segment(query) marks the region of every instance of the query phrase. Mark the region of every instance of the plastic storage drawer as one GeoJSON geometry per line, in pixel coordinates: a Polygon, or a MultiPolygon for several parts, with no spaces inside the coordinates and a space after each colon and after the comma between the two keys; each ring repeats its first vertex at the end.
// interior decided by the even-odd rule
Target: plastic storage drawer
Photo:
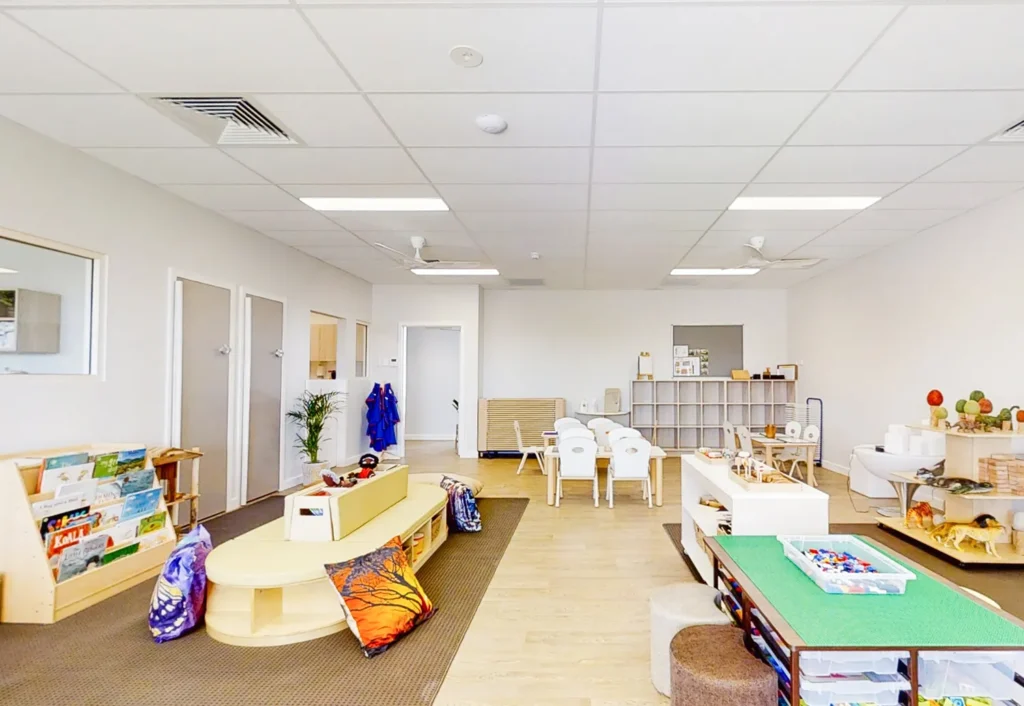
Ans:
{"type": "Polygon", "coordinates": [[[866,702],[880,706],[899,706],[901,692],[910,688],[909,682],[900,675],[833,675],[826,677],[802,677],[800,685],[800,697],[810,706],[830,706],[835,703],[866,702]]]}
{"type": "Polygon", "coordinates": [[[817,652],[809,651],[800,653],[800,671],[804,674],[814,676],[827,676],[833,674],[848,674],[870,672],[881,674],[897,674],[900,659],[909,659],[909,652],[905,651],[825,651],[817,652]]]}

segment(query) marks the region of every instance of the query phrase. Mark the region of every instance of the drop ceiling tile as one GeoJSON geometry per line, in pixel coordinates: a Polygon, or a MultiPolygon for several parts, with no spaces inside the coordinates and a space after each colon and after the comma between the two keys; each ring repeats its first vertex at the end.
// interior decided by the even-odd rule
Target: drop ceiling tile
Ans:
{"type": "MultiPolygon", "coordinates": [[[[477,249],[476,244],[464,231],[355,231],[355,234],[368,243],[379,243],[398,250],[412,256],[414,252],[410,239],[414,236],[420,236],[425,238],[427,248],[462,249],[477,249]]],[[[428,253],[428,257],[436,257],[433,253],[428,253]]]]}
{"type": "Polygon", "coordinates": [[[1024,6],[1018,3],[972,3],[910,6],[857,65],[841,85],[842,90],[898,89],[1024,89],[1024,62],[999,59],[1019,56],[1024,24],[1024,6]]]}
{"type": "Polygon", "coordinates": [[[668,274],[669,267],[636,267],[626,268],[610,263],[595,263],[592,267],[588,261],[585,277],[586,289],[629,290],[654,289],[659,285],[664,276],[668,274]]]}
{"type": "Polygon", "coordinates": [[[790,253],[787,257],[792,259],[805,258],[820,258],[830,260],[846,260],[860,257],[883,246],[878,244],[862,243],[855,245],[818,245],[815,241],[790,253]]]}
{"type": "Polygon", "coordinates": [[[756,182],[884,182],[911,181],[953,156],[963,148],[956,147],[928,146],[898,146],[884,147],[870,146],[802,147],[783,147],[758,176],[756,182]]]}
{"type": "Polygon", "coordinates": [[[425,179],[401,148],[349,148],[263,147],[226,148],[226,153],[275,183],[306,184],[405,184],[422,183],[425,179]]]}
{"type": "Polygon", "coordinates": [[[603,15],[600,76],[601,90],[749,90],[830,90],[900,9],[882,6],[729,7],[695,6],[607,7],[603,15]]]}
{"type": "Polygon", "coordinates": [[[602,146],[693,146],[782,145],[825,95],[820,93],[779,93],[700,93],[600,94],[598,101],[596,144],[602,146]]]}
{"type": "Polygon", "coordinates": [[[726,249],[735,254],[748,258],[756,254],[742,245],[749,243],[751,238],[757,236],[766,238],[762,250],[766,257],[770,259],[778,259],[795,249],[819,237],[822,231],[806,230],[784,231],[756,230],[748,231],[709,230],[701,240],[698,247],[705,248],[726,249]]]}
{"type": "Polygon", "coordinates": [[[297,12],[286,8],[163,8],[36,9],[12,10],[12,15],[66,51],[134,92],[193,95],[212,92],[245,93],[285,91],[350,91],[354,87],[297,12]]]}
{"type": "Polygon", "coordinates": [[[591,202],[593,210],[720,210],[728,207],[743,188],[743,184],[595,184],[592,188],[591,202]]]}
{"type": "Polygon", "coordinates": [[[624,258],[656,252],[686,250],[693,246],[703,235],[704,231],[643,231],[631,230],[625,231],[604,230],[591,232],[587,239],[588,248],[619,249],[624,258]]]}
{"type": "Polygon", "coordinates": [[[548,267],[552,261],[561,261],[568,258],[581,258],[585,255],[586,236],[582,229],[574,231],[540,231],[529,229],[518,231],[473,231],[472,239],[491,257],[504,260],[535,263],[548,267]],[[541,261],[533,261],[528,258],[533,251],[541,255],[541,261]]]}
{"type": "Polygon", "coordinates": [[[412,156],[434,184],[476,183],[480,184],[511,183],[584,183],[588,182],[589,164],[588,148],[417,148],[409,150],[412,156]]]}
{"type": "Polygon", "coordinates": [[[534,230],[552,232],[563,231],[573,233],[585,232],[586,224],[586,211],[473,211],[460,213],[459,217],[463,224],[472,232],[509,232],[534,230]]]}
{"type": "Polygon", "coordinates": [[[429,147],[590,146],[593,95],[587,94],[519,94],[473,93],[469,94],[377,94],[370,97],[403,144],[412,147],[429,147]],[[509,126],[505,132],[497,135],[485,133],[475,123],[476,116],[495,113],[505,119],[509,126]]]}
{"type": "Polygon", "coordinates": [[[127,95],[0,95],[0,114],[50,138],[75,147],[143,147],[206,146],[203,141],[133,96],[127,95]]]}
{"type": "Polygon", "coordinates": [[[458,212],[471,211],[491,211],[514,210],[543,211],[566,210],[586,210],[588,201],[587,184],[528,184],[466,185],[447,185],[438,187],[439,192],[449,207],[458,212]]]}
{"type": "Polygon", "coordinates": [[[594,149],[594,183],[707,183],[711,182],[726,183],[746,182],[753,178],[776,151],[774,147],[659,147],[617,148],[608,147],[594,149]]]}
{"type": "Polygon", "coordinates": [[[902,187],[903,183],[868,183],[864,184],[848,183],[754,183],[747,186],[743,191],[741,196],[776,197],[813,196],[833,196],[852,197],[861,196],[884,197],[902,187]]]}
{"type": "Polygon", "coordinates": [[[260,94],[255,96],[255,102],[271,115],[277,124],[309,146],[314,147],[385,147],[398,146],[396,141],[362,96],[351,94],[260,94]]]}
{"type": "Polygon", "coordinates": [[[393,8],[308,9],[306,14],[361,87],[368,91],[517,91],[590,90],[593,86],[597,12],[594,8],[555,7],[535,8],[442,7],[428,8],[405,7],[398,11],[393,8]],[[454,46],[470,45],[484,57],[480,67],[468,69],[453,62],[448,56],[454,46]]]}
{"type": "Polygon", "coordinates": [[[883,210],[872,208],[856,215],[843,223],[840,229],[859,230],[919,230],[931,227],[962,214],[962,210],[883,210]]]}
{"type": "Polygon", "coordinates": [[[813,245],[818,246],[885,246],[914,235],[917,231],[911,230],[853,230],[837,229],[824,234],[814,240],[813,245]]]}
{"type": "Polygon", "coordinates": [[[273,210],[294,211],[309,211],[308,207],[292,196],[272,185],[251,185],[223,184],[221,185],[165,185],[164,189],[206,208],[218,211],[243,211],[248,210],[269,211],[273,210]]]}
{"type": "MultiPolygon", "coordinates": [[[[291,0],[46,0],[45,5],[74,7],[79,6],[122,7],[175,6],[200,5],[211,6],[254,5],[288,5],[291,0]]],[[[29,7],[44,4],[39,0],[0,0],[0,6],[29,7]]]]}
{"type": "Polygon", "coordinates": [[[909,184],[876,204],[871,210],[890,209],[970,209],[1024,188],[1024,183],[928,183],[919,182],[909,184]]]}
{"type": "Polygon", "coordinates": [[[427,184],[387,184],[365,185],[352,184],[348,185],[338,184],[280,184],[281,188],[297,197],[375,198],[436,198],[440,196],[433,187],[427,184]]]}
{"type": "Polygon", "coordinates": [[[83,151],[124,171],[156,184],[260,184],[266,182],[262,178],[215,148],[102,148],[83,151]]]}
{"type": "Polygon", "coordinates": [[[957,156],[920,179],[926,182],[1024,182],[1024,144],[1002,144],[977,146],[957,156]]]}
{"type": "Polygon", "coordinates": [[[591,231],[604,230],[626,230],[630,229],[655,230],[701,230],[711,225],[719,215],[721,211],[591,211],[590,226],[591,231]]]}
{"type": "Polygon", "coordinates": [[[713,228],[717,230],[810,230],[819,232],[837,225],[854,215],[855,211],[759,211],[737,210],[724,212],[713,228]]]}
{"type": "Polygon", "coordinates": [[[1024,118],[1024,91],[1013,92],[956,91],[952,92],[899,92],[833,93],[798,131],[789,144],[798,145],[910,145],[973,144],[1005,129],[1024,118]]]}
{"type": "Polygon", "coordinates": [[[268,229],[260,230],[263,234],[297,248],[305,246],[360,246],[364,244],[361,240],[337,226],[333,226],[337,230],[301,231],[289,230],[285,231],[268,229]]]}
{"type": "Polygon", "coordinates": [[[222,215],[259,231],[269,230],[278,231],[299,231],[304,230],[321,231],[331,227],[331,222],[319,213],[309,210],[304,211],[225,211],[222,215]]]}
{"type": "Polygon", "coordinates": [[[448,231],[462,230],[462,227],[452,212],[324,212],[331,220],[355,232],[370,231],[448,231]]]}
{"type": "MultiPolygon", "coordinates": [[[[672,263],[672,267],[738,267],[743,265],[750,259],[751,255],[746,249],[739,246],[723,246],[707,245],[709,238],[704,238],[690,250],[684,256],[678,263],[672,263]]],[[[774,256],[771,249],[766,249],[766,255],[774,256]]]]}
{"type": "Polygon", "coordinates": [[[0,16],[0,93],[42,93],[47,92],[80,93],[119,92],[119,88],[88,67],[63,52],[29,30],[5,16],[0,16]]]}

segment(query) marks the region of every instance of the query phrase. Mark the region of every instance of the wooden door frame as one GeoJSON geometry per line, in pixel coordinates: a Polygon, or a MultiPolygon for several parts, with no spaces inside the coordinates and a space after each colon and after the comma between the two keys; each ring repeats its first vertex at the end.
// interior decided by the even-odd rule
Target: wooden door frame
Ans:
{"type": "Polygon", "coordinates": [[[253,296],[280,303],[282,307],[281,345],[286,354],[282,359],[280,399],[281,403],[280,416],[281,420],[279,444],[278,475],[278,490],[283,489],[286,476],[286,423],[285,414],[287,407],[286,393],[287,367],[287,339],[288,309],[287,298],[246,287],[239,287],[239,293],[241,332],[241,366],[238,404],[240,411],[240,417],[238,429],[239,459],[238,474],[236,480],[238,507],[246,503],[249,438],[249,412],[251,388],[251,309],[249,297],[253,296]]]}

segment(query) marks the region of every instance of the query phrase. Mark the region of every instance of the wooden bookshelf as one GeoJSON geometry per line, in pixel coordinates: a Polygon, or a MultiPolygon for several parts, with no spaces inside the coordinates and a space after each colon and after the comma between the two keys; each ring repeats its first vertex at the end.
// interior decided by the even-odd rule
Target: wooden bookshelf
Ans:
{"type": "MultiPolygon", "coordinates": [[[[158,575],[175,544],[176,538],[169,513],[163,528],[152,533],[151,545],[138,552],[57,583],[48,560],[37,520],[32,517],[31,503],[53,496],[46,493],[34,494],[39,465],[36,460],[65,454],[87,452],[91,455],[143,448],[144,444],[95,444],[24,452],[0,457],[0,575],[3,579],[0,601],[0,623],[53,623],[158,575]]],[[[162,497],[158,504],[157,513],[168,509],[162,497]]],[[[146,467],[152,468],[151,458],[147,452],[146,467]]],[[[98,510],[106,505],[94,505],[89,510],[98,510]]]]}

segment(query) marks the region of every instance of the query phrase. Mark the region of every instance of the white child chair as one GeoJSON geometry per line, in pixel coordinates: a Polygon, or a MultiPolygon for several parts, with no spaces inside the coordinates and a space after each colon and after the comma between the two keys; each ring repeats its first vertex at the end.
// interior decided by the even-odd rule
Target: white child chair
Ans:
{"type": "Polygon", "coordinates": [[[558,419],[554,422],[553,427],[554,431],[560,432],[565,428],[572,426],[583,426],[579,420],[573,417],[567,417],[558,419]]]}
{"type": "Polygon", "coordinates": [[[599,447],[604,448],[608,447],[608,432],[620,426],[611,420],[604,418],[599,418],[590,421],[587,425],[594,433],[599,447]]]}
{"type": "Polygon", "coordinates": [[[616,428],[608,432],[608,438],[609,446],[613,448],[617,441],[624,438],[641,438],[642,434],[638,430],[631,428],[622,427],[616,428]]]}
{"type": "Polygon", "coordinates": [[[736,427],[731,422],[723,421],[723,432],[725,436],[724,443],[724,448],[737,453],[736,436],[736,427]]]}
{"type": "Polygon", "coordinates": [[[799,422],[795,421],[788,421],[785,426],[785,436],[795,439],[800,439],[802,428],[799,422]]]}
{"type": "Polygon", "coordinates": [[[651,444],[645,438],[621,438],[612,446],[612,462],[609,466],[606,496],[610,508],[614,508],[614,483],[625,481],[641,481],[642,497],[648,501],[649,508],[653,507],[650,483],[650,468],[651,444]]]}
{"type": "Polygon", "coordinates": [[[526,446],[523,441],[520,424],[518,420],[514,420],[514,426],[518,447],[518,451],[523,455],[517,471],[517,475],[521,474],[528,459],[531,454],[535,456],[540,466],[542,474],[546,473],[543,458],[544,446],[526,446]]]}
{"type": "Polygon", "coordinates": [[[744,425],[737,425],[734,429],[736,435],[739,439],[740,450],[748,453],[753,457],[753,447],[751,434],[748,428],[744,425]]]}
{"type": "Polygon", "coordinates": [[[557,468],[557,482],[555,506],[560,508],[560,500],[563,494],[562,489],[563,480],[591,480],[593,487],[593,495],[595,508],[599,506],[599,495],[596,462],[597,445],[593,438],[588,438],[584,436],[573,437],[560,439],[558,446],[559,460],[557,468]]]}
{"type": "Polygon", "coordinates": [[[581,425],[579,426],[573,426],[566,428],[559,432],[558,437],[558,443],[560,444],[563,440],[573,438],[587,438],[592,440],[596,439],[594,433],[585,427],[581,425]]]}

